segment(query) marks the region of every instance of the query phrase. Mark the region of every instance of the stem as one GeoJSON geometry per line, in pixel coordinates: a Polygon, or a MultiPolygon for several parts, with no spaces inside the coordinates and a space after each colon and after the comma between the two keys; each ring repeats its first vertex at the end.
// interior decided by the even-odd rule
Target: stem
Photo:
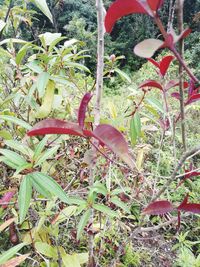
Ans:
{"type": "MultiPolygon", "coordinates": [[[[173,47],[168,48],[173,52],[173,53],[182,66],[185,70],[191,79],[196,83],[200,83],[200,82],[196,76],[195,76],[187,65],[182,58],[178,51],[176,49],[174,44],[173,47]]],[[[160,31],[162,34],[165,40],[167,40],[168,36],[168,34],[165,29],[162,23],[162,22],[158,16],[156,15],[154,18],[155,22],[160,30],[160,31]]]]}
{"type": "Polygon", "coordinates": [[[187,159],[191,156],[195,154],[195,155],[200,153],[200,145],[199,145],[195,147],[190,150],[186,151],[181,158],[179,162],[173,172],[170,178],[157,194],[152,200],[152,202],[156,200],[160,197],[162,193],[166,191],[166,190],[171,184],[175,179],[178,172],[181,168],[187,159]]]}
{"type": "MultiPolygon", "coordinates": [[[[183,67],[181,63],[179,63],[179,81],[180,85],[179,86],[180,100],[180,104],[181,122],[181,130],[182,138],[183,150],[186,151],[186,137],[185,122],[185,118],[184,99],[184,95],[183,76],[183,67]]],[[[177,6],[178,12],[178,23],[179,33],[180,35],[183,31],[183,2],[182,0],[178,0],[177,6]]],[[[179,53],[182,59],[183,59],[184,53],[184,41],[182,38],[179,42],[179,53]]]]}
{"type": "MultiPolygon", "coordinates": [[[[103,86],[103,80],[104,58],[104,8],[102,0],[96,0],[97,19],[98,31],[98,35],[97,54],[98,56],[97,61],[97,65],[96,86],[96,101],[94,109],[94,128],[98,126],[100,122],[100,107],[102,94],[103,86]]],[[[95,146],[98,147],[98,141],[94,139],[93,142],[94,145],[92,149],[93,151],[93,156],[94,160],[92,164],[91,162],[90,168],[89,185],[91,187],[92,187],[94,183],[95,169],[95,161],[97,153],[95,146]]],[[[89,258],[88,267],[92,267],[96,266],[96,264],[94,260],[94,239],[93,235],[89,235],[89,258]]],[[[89,222],[92,226],[94,219],[94,211],[95,210],[91,209],[90,222],[89,222]]]]}

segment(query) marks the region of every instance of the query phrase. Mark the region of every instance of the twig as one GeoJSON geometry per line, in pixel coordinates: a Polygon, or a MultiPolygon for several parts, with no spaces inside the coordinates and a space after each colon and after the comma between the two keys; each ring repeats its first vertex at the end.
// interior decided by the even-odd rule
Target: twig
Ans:
{"type": "Polygon", "coordinates": [[[196,152],[199,152],[200,154],[200,145],[197,146],[188,151],[184,153],[176,167],[173,172],[170,178],[166,183],[156,195],[152,200],[153,201],[157,200],[161,195],[170,185],[175,179],[178,172],[188,158],[192,155],[196,154],[196,152]]]}
{"type": "MultiPolygon", "coordinates": [[[[180,61],[179,64],[179,86],[180,100],[180,104],[181,122],[181,127],[182,141],[183,149],[185,152],[187,147],[186,143],[186,139],[185,120],[185,116],[184,99],[183,74],[183,67],[180,61]]],[[[183,31],[183,4],[184,0],[178,0],[177,4],[178,16],[178,23],[179,33],[180,35],[183,31]]],[[[184,55],[184,41],[182,38],[179,42],[179,53],[181,57],[182,59],[184,55]]]]}

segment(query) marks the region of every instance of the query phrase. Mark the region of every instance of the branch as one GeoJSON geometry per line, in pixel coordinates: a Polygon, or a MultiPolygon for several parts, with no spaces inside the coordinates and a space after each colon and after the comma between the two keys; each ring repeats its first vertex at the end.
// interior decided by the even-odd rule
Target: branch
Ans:
{"type": "Polygon", "coordinates": [[[195,154],[196,156],[197,152],[200,153],[200,145],[197,146],[188,151],[184,153],[176,167],[170,178],[166,183],[156,195],[152,200],[152,202],[156,200],[160,197],[163,192],[165,192],[165,191],[175,179],[178,172],[181,168],[185,162],[188,158],[195,154]]]}

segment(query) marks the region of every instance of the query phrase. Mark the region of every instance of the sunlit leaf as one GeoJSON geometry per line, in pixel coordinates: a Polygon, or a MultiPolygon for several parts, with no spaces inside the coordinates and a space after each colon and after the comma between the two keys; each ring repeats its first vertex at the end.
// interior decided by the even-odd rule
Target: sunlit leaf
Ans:
{"type": "Polygon", "coordinates": [[[46,0],[32,0],[35,4],[40,10],[40,11],[46,15],[53,24],[53,20],[52,15],[48,7],[46,0]]]}
{"type": "Polygon", "coordinates": [[[108,207],[102,204],[94,204],[93,207],[95,209],[113,218],[116,217],[118,217],[119,216],[117,212],[114,211],[108,207]]]}
{"type": "Polygon", "coordinates": [[[26,129],[26,130],[30,130],[31,128],[31,126],[29,124],[22,120],[12,116],[6,115],[0,115],[0,120],[4,120],[10,122],[11,122],[20,126],[26,129]]]}
{"type": "Polygon", "coordinates": [[[123,71],[118,68],[113,69],[116,71],[114,72],[117,72],[123,80],[128,81],[126,82],[131,83],[131,78],[128,76],[130,75],[128,75],[123,71]]]}
{"type": "Polygon", "coordinates": [[[147,58],[151,58],[158,49],[162,47],[163,43],[163,41],[156,39],[146,39],[135,46],[134,51],[135,54],[140,57],[147,58]]]}
{"type": "Polygon", "coordinates": [[[36,242],[35,245],[35,247],[37,251],[45,256],[49,257],[50,258],[57,259],[58,255],[57,250],[57,248],[50,245],[45,242],[36,242]]]}
{"type": "Polygon", "coordinates": [[[37,81],[37,86],[39,94],[39,97],[43,97],[45,93],[45,90],[49,81],[50,77],[50,76],[47,72],[43,72],[39,74],[37,81]]]}

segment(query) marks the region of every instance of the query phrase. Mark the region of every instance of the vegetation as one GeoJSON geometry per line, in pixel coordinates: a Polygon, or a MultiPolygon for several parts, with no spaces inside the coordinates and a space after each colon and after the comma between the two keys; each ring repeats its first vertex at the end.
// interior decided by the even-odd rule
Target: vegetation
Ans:
{"type": "Polygon", "coordinates": [[[171,266],[200,267],[200,242],[198,238],[200,229],[199,178],[200,174],[199,113],[200,109],[199,76],[199,14],[200,0],[186,1],[183,9],[183,1],[141,0],[99,0],[95,1],[87,0],[70,1],[44,0],[19,1],[6,0],[0,2],[0,149],[0,267],[23,266],[78,267],[82,266],[95,267],[171,266]],[[185,15],[183,20],[183,10],[187,11],[185,15]]]}

